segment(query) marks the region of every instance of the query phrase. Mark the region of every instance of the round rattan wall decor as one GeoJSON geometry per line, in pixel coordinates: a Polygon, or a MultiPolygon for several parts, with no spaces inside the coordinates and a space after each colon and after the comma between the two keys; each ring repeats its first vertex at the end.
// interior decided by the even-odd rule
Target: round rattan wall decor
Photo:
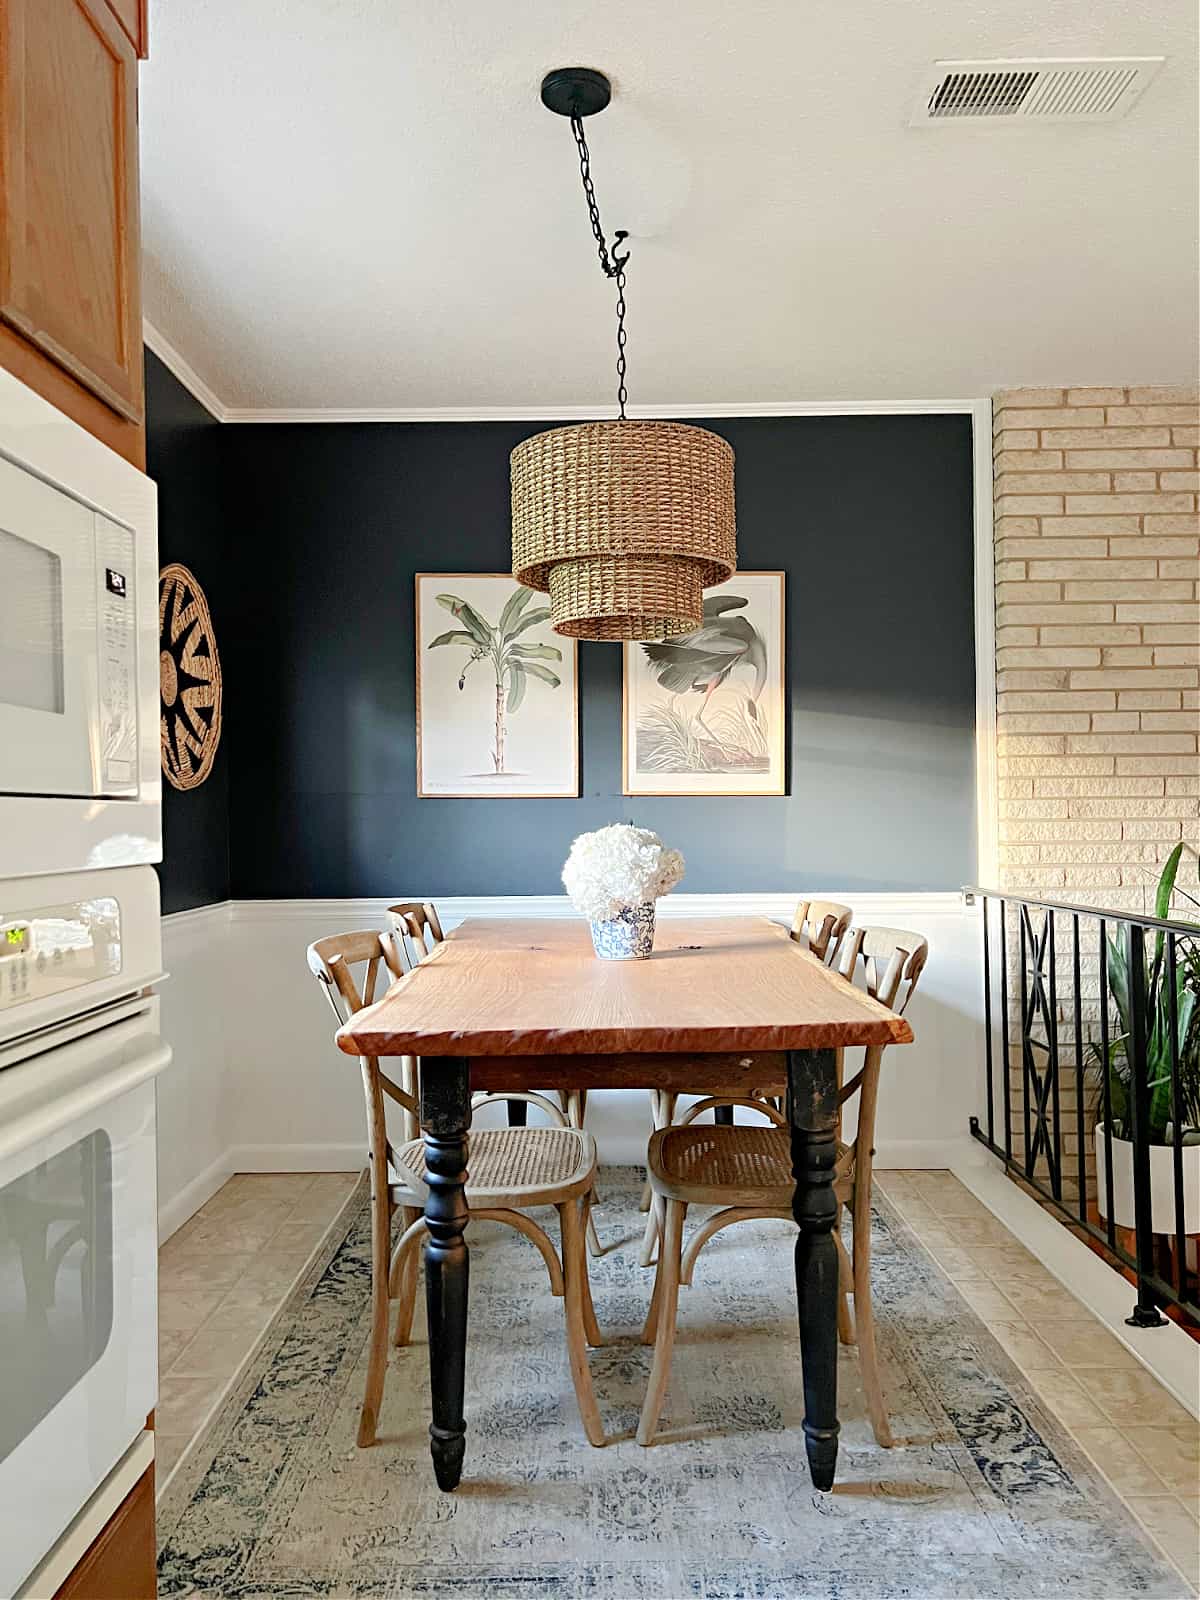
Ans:
{"type": "Polygon", "coordinates": [[[195,789],[209,776],[220,740],[222,713],[222,674],[208,601],[194,575],[183,565],[175,563],[162,568],[159,581],[160,703],[160,737],[162,770],[169,783],[178,790],[195,789]]]}

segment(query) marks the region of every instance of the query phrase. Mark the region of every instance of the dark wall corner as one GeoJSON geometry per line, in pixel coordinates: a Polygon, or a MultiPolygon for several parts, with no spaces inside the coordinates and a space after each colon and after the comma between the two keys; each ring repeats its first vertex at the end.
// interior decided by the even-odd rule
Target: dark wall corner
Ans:
{"type": "MultiPolygon", "coordinates": [[[[228,693],[229,684],[228,525],[221,426],[149,349],[145,353],[147,429],[147,473],[158,485],[159,566],[178,561],[194,572],[208,598],[228,693]]],[[[226,900],[230,897],[230,803],[228,719],[209,778],[194,790],[178,791],[163,779],[164,858],[159,870],[163,914],[226,900]]]]}

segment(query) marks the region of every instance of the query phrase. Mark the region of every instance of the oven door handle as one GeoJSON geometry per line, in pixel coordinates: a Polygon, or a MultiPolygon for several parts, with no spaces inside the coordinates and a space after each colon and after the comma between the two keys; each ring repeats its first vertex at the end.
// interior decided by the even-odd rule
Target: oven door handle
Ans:
{"type": "Polygon", "coordinates": [[[43,1053],[0,1073],[0,1161],[94,1114],[101,1106],[156,1076],[171,1062],[172,1048],[156,1033],[147,1031],[143,1020],[116,1024],[80,1039],[43,1053]]]}

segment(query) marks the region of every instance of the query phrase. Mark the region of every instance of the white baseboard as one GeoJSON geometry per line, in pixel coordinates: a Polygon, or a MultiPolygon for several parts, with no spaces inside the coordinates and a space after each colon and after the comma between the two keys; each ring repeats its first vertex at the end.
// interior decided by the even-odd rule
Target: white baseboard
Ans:
{"type": "Polygon", "coordinates": [[[1111,1332],[1192,1414],[1200,1418],[1200,1369],[1194,1341],[1174,1323],[1151,1329],[1134,1328],[1125,1323],[1135,1300],[1135,1288],[1069,1231],[1062,1223],[1005,1176],[1001,1163],[990,1157],[982,1164],[972,1159],[953,1166],[951,1170],[1078,1300],[1105,1324],[1111,1332]]]}
{"type": "Polygon", "coordinates": [[[965,1138],[922,1140],[878,1140],[873,1164],[876,1169],[901,1170],[907,1169],[924,1170],[951,1169],[964,1158],[964,1149],[971,1141],[965,1138]]]}
{"type": "Polygon", "coordinates": [[[361,1171],[366,1163],[365,1137],[360,1143],[325,1143],[236,1145],[229,1150],[230,1171],[253,1173],[308,1173],[361,1171]]]}
{"type": "MultiPolygon", "coordinates": [[[[164,1208],[160,1222],[160,1238],[167,1238],[234,1173],[284,1173],[357,1172],[365,1166],[365,1146],[361,1143],[307,1143],[303,1144],[246,1144],[233,1146],[164,1208]]],[[[874,1162],[877,1169],[949,1169],[962,1159],[962,1142],[953,1140],[885,1141],[878,1146],[874,1162]]],[[[605,1133],[603,1166],[644,1165],[650,1118],[642,1129],[631,1125],[628,1131],[605,1133]]]]}
{"type": "Polygon", "coordinates": [[[159,1208],[159,1240],[160,1246],[215,1194],[238,1168],[230,1163],[234,1152],[226,1151],[159,1208]]]}

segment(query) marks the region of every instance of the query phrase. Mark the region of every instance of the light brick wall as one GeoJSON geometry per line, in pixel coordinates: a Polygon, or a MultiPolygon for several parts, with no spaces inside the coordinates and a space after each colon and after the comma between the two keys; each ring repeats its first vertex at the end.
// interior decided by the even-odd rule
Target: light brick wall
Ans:
{"type": "Polygon", "coordinates": [[[1000,887],[1120,909],[1151,909],[1158,866],[1181,836],[1196,844],[1200,806],[1200,604],[1200,524],[1197,513],[1200,396],[1195,388],[1115,387],[1010,390],[994,397],[994,448],[1000,887]]]}

